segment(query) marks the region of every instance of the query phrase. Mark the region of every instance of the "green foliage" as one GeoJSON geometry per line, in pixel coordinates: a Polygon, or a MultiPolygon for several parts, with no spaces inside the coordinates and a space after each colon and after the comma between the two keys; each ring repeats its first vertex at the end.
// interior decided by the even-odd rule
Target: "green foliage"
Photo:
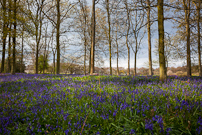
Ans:
{"type": "Polygon", "coordinates": [[[48,64],[48,59],[46,58],[42,55],[40,55],[39,58],[39,69],[40,73],[44,70],[48,69],[49,65],[48,64]]]}

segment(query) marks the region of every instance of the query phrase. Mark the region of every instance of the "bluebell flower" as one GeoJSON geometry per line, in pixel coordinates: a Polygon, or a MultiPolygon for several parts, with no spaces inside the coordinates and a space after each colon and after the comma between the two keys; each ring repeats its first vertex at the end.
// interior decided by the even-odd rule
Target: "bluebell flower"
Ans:
{"type": "Polygon", "coordinates": [[[169,135],[169,133],[171,130],[171,128],[167,128],[166,131],[166,135],[169,135]]]}
{"type": "Polygon", "coordinates": [[[149,130],[153,131],[153,124],[151,120],[145,120],[145,129],[149,129],[149,130]]]}
{"type": "Polygon", "coordinates": [[[135,134],[135,130],[134,129],[130,129],[132,130],[128,133],[131,134],[135,134]]]}
{"type": "Polygon", "coordinates": [[[65,130],[65,135],[68,135],[69,130],[67,130],[69,129],[65,130]]]}
{"type": "Polygon", "coordinates": [[[200,115],[197,122],[197,123],[202,126],[202,119],[200,115]]]}
{"type": "Polygon", "coordinates": [[[113,117],[115,117],[117,112],[118,111],[114,111],[113,113],[113,117]]]}

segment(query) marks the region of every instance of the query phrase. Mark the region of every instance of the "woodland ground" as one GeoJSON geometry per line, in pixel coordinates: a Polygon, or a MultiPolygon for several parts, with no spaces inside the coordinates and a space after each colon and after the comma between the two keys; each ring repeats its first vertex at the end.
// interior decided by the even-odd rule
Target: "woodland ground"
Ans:
{"type": "Polygon", "coordinates": [[[160,82],[157,76],[150,77],[144,76],[92,76],[70,75],[47,75],[22,74],[12,75],[6,74],[0,76],[0,134],[6,135],[7,134],[62,134],[109,134],[113,135],[118,134],[143,134],[147,135],[152,134],[194,134],[202,134],[202,78],[198,77],[190,77],[192,78],[173,76],[169,76],[167,82],[160,82]]]}

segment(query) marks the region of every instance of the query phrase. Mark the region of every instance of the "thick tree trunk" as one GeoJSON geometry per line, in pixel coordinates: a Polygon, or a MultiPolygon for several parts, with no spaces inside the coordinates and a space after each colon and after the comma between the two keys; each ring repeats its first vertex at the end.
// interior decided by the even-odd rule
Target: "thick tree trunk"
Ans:
{"type": "Polygon", "coordinates": [[[9,21],[10,19],[9,23],[10,27],[9,25],[9,33],[8,46],[8,72],[11,73],[11,61],[12,61],[11,57],[12,59],[11,54],[12,53],[11,50],[12,45],[11,42],[12,34],[11,36],[12,23],[11,18],[12,20],[11,10],[12,6],[11,5],[11,0],[9,0],[9,21]]]}
{"type": "Polygon", "coordinates": [[[199,76],[202,76],[201,62],[201,57],[200,44],[200,11],[201,7],[200,7],[201,5],[201,1],[199,0],[199,3],[198,8],[196,5],[198,17],[197,23],[198,35],[198,56],[199,70],[199,76]]]}
{"type": "Polygon", "coordinates": [[[148,49],[149,63],[149,75],[153,75],[152,66],[152,60],[151,45],[151,36],[150,25],[151,27],[150,20],[150,9],[151,11],[150,6],[150,0],[147,0],[147,7],[148,5],[147,12],[147,26],[148,40],[148,49]]]}
{"type": "Polygon", "coordinates": [[[158,7],[157,5],[158,11],[158,25],[159,41],[159,67],[160,79],[161,81],[165,81],[166,79],[165,59],[164,52],[164,22],[163,7],[163,0],[158,0],[158,7]]]}
{"type": "Polygon", "coordinates": [[[111,24],[110,19],[109,6],[109,0],[107,0],[107,10],[108,24],[108,35],[109,49],[109,56],[110,70],[110,75],[112,75],[112,61],[111,56],[112,58],[111,53],[111,24]]]}
{"type": "Polygon", "coordinates": [[[15,54],[16,48],[15,50],[16,44],[16,34],[17,20],[16,22],[17,16],[17,5],[16,7],[17,2],[16,1],[18,0],[14,0],[14,9],[13,13],[14,13],[13,17],[14,23],[13,22],[14,27],[13,32],[13,61],[12,65],[13,63],[12,68],[12,74],[14,75],[15,74],[16,66],[16,61],[15,54]]]}
{"type": "Polygon", "coordinates": [[[190,77],[191,75],[191,63],[190,48],[190,28],[189,24],[190,25],[189,21],[190,15],[190,0],[187,0],[187,2],[186,4],[186,0],[183,0],[183,3],[185,15],[186,29],[186,35],[187,49],[187,76],[190,77]]]}
{"type": "Polygon", "coordinates": [[[1,69],[1,73],[4,72],[5,57],[6,45],[7,30],[7,24],[6,9],[6,0],[3,0],[2,9],[3,7],[3,34],[2,39],[3,43],[2,48],[2,58],[1,69]]]}
{"type": "Polygon", "coordinates": [[[95,44],[95,0],[92,0],[92,22],[91,27],[92,31],[91,36],[91,62],[90,75],[93,75],[94,71],[94,58],[95,44]]]}
{"type": "Polygon", "coordinates": [[[56,71],[57,69],[57,74],[60,74],[60,42],[59,44],[60,38],[60,0],[57,0],[57,21],[56,30],[57,28],[56,40],[57,46],[56,44],[57,52],[57,66],[56,71]]]}
{"type": "Polygon", "coordinates": [[[36,74],[38,74],[38,63],[39,51],[39,47],[41,36],[42,27],[42,23],[41,12],[40,14],[40,18],[39,29],[38,28],[38,24],[34,27],[36,27],[36,74]],[[38,29],[39,30],[39,34],[38,31],[38,29]]]}

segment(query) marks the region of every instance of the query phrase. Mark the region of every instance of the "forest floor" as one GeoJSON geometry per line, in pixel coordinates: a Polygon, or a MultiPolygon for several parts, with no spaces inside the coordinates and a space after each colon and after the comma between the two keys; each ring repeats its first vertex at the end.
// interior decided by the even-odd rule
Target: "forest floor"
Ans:
{"type": "Polygon", "coordinates": [[[4,75],[0,76],[0,134],[59,134],[103,134],[101,135],[110,134],[158,134],[198,134],[202,134],[202,78],[198,77],[190,77],[192,78],[173,76],[169,76],[167,82],[160,82],[157,76],[92,76],[74,75],[22,74],[4,75]]]}

